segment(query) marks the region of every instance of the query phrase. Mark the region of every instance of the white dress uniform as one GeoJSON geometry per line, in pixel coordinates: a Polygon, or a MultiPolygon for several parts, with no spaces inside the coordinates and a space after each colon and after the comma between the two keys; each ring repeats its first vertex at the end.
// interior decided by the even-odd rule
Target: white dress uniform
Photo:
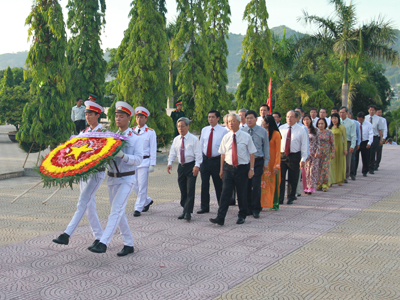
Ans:
{"type": "MultiPolygon", "coordinates": [[[[142,141],[132,129],[130,127],[120,134],[130,138],[125,141],[129,144],[120,150],[124,153],[124,158],[116,157],[115,160],[115,165],[112,161],[111,167],[108,167],[109,175],[107,181],[109,192],[111,211],[108,218],[108,222],[100,241],[101,244],[109,245],[110,241],[118,226],[119,226],[124,245],[127,246],[133,246],[133,239],[130,231],[125,213],[125,209],[129,197],[134,187],[136,179],[134,175],[119,177],[110,177],[110,172],[114,174],[131,172],[136,171],[136,167],[142,163],[143,159],[143,146],[142,141]]],[[[116,104],[117,110],[122,105],[129,106],[124,102],[118,101],[116,104]]],[[[128,109],[133,115],[133,109],[128,109]]]]}
{"type": "Polygon", "coordinates": [[[156,166],[157,146],[157,139],[155,131],[147,126],[146,124],[141,128],[137,126],[133,128],[136,133],[138,133],[138,137],[143,141],[143,160],[141,164],[137,167],[136,174],[136,183],[134,188],[137,195],[137,199],[135,205],[135,211],[142,212],[143,208],[151,203],[152,199],[147,195],[148,186],[149,168],[151,166],[156,166]]]}
{"type": "MultiPolygon", "coordinates": [[[[80,193],[79,200],[77,205],[77,209],[65,232],[67,235],[72,236],[76,229],[86,212],[86,214],[96,240],[99,240],[103,234],[103,231],[97,214],[95,198],[95,194],[97,190],[100,186],[105,177],[105,171],[103,171],[91,176],[85,181],[82,178],[80,181],[80,193]]],[[[90,105],[87,100],[85,103],[86,111],[94,111],[100,113],[104,111],[102,107],[96,103],[91,102],[90,105]]],[[[97,132],[102,130],[102,125],[98,124],[93,130],[89,127],[79,134],[90,132],[97,132]]]]}

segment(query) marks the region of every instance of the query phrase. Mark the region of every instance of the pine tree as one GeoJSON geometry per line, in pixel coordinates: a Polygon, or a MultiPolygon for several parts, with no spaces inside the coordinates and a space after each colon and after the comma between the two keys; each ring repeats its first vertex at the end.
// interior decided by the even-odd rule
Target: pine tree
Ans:
{"type": "Polygon", "coordinates": [[[14,85],[13,73],[10,67],[8,66],[4,74],[3,83],[2,87],[3,89],[8,87],[9,88],[13,87],[14,85]]]}
{"type": "Polygon", "coordinates": [[[179,98],[182,102],[187,116],[193,116],[193,124],[195,128],[199,128],[203,126],[208,112],[212,106],[210,95],[210,78],[211,66],[205,34],[205,24],[203,6],[205,0],[177,0],[177,9],[179,13],[177,23],[179,30],[174,41],[174,54],[176,59],[180,58],[182,65],[176,80],[178,86],[182,94],[179,98]]]}
{"type": "MultiPolygon", "coordinates": [[[[126,101],[134,107],[139,106],[144,106],[150,111],[151,115],[147,124],[155,130],[159,138],[159,144],[166,143],[173,138],[173,127],[172,120],[165,114],[166,100],[171,93],[168,82],[168,68],[167,59],[168,51],[167,40],[165,30],[165,20],[162,14],[156,10],[156,7],[153,2],[144,0],[135,0],[133,3],[134,14],[130,13],[136,18],[135,22],[130,22],[131,27],[125,32],[125,36],[119,49],[125,49],[123,57],[119,64],[117,79],[117,84],[113,90],[117,95],[115,101],[122,100],[126,101]]],[[[114,126],[113,113],[115,110],[114,105],[109,109],[109,117],[114,126]]]]}
{"type": "Polygon", "coordinates": [[[65,26],[63,19],[62,9],[57,0],[35,0],[32,7],[32,11],[27,18],[25,24],[29,26],[28,35],[32,42],[28,55],[25,66],[31,74],[33,78],[30,91],[34,99],[26,105],[24,109],[22,125],[17,135],[17,140],[21,143],[33,143],[41,147],[54,146],[67,140],[74,129],[74,125],[70,118],[70,111],[72,106],[72,102],[66,90],[66,83],[69,79],[69,75],[66,57],[66,49],[67,43],[66,39],[65,26]]]}
{"type": "Polygon", "coordinates": [[[98,97],[97,102],[102,103],[105,84],[105,78],[107,63],[103,56],[103,51],[100,46],[101,42],[100,37],[102,27],[105,25],[105,13],[106,7],[105,0],[69,0],[67,6],[68,10],[68,18],[67,25],[71,32],[72,36],[68,42],[67,56],[71,72],[71,89],[73,98],[80,97],[87,98],[89,93],[95,93],[98,97]]]}
{"type": "Polygon", "coordinates": [[[229,53],[226,40],[229,38],[229,26],[231,22],[230,17],[231,12],[228,0],[208,0],[205,11],[207,15],[206,29],[206,33],[208,41],[208,47],[212,68],[211,74],[212,84],[211,97],[214,109],[220,110],[223,114],[227,113],[231,103],[230,99],[227,93],[226,87],[228,83],[227,68],[227,57],[229,53]]]}
{"type": "Polygon", "coordinates": [[[267,101],[268,97],[268,87],[270,78],[269,71],[271,64],[271,58],[272,54],[271,45],[271,34],[267,22],[269,16],[266,7],[265,0],[251,0],[246,6],[243,19],[248,21],[247,33],[242,43],[242,48],[243,52],[241,61],[238,67],[238,72],[240,72],[241,82],[237,91],[236,95],[238,106],[258,111],[259,106],[267,101]]]}

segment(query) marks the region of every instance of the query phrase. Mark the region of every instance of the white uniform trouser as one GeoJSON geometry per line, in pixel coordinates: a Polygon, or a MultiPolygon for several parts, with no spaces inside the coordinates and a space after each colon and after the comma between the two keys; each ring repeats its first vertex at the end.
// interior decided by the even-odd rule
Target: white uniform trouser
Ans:
{"type": "Polygon", "coordinates": [[[303,178],[302,177],[302,169],[300,169],[299,174],[298,183],[296,191],[296,195],[299,194],[301,194],[303,189],[303,187],[300,181],[301,179],[301,177],[303,181],[304,180],[305,180],[307,179],[303,178]]]}
{"type": "Polygon", "coordinates": [[[72,236],[73,234],[86,212],[88,220],[93,232],[95,239],[100,239],[103,234],[103,231],[97,214],[95,198],[95,194],[97,190],[100,186],[102,182],[105,177],[105,172],[100,172],[90,177],[86,181],[80,180],[80,195],[79,200],[77,205],[77,209],[65,232],[67,235],[72,236]]]}
{"type": "Polygon", "coordinates": [[[125,212],[125,208],[127,204],[128,199],[133,189],[135,182],[123,182],[116,184],[108,185],[109,195],[110,199],[111,211],[109,216],[107,225],[104,231],[104,233],[100,240],[100,242],[108,246],[110,242],[118,226],[119,226],[124,245],[127,246],[133,246],[133,238],[130,231],[125,212]]]}
{"type": "Polygon", "coordinates": [[[136,169],[136,183],[134,187],[135,192],[137,195],[137,199],[135,205],[135,211],[143,212],[142,211],[144,207],[144,206],[149,205],[152,200],[147,194],[148,187],[149,167],[141,167],[136,169]]]}

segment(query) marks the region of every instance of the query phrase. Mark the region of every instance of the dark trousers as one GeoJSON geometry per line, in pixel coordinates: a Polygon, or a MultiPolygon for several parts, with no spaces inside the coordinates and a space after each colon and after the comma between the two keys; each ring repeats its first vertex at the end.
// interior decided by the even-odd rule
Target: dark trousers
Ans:
{"type": "Polygon", "coordinates": [[[193,176],[193,169],[195,165],[195,161],[189,163],[183,164],[179,164],[178,169],[178,183],[181,193],[181,199],[180,204],[183,208],[183,213],[193,213],[194,202],[195,198],[195,190],[196,180],[197,176],[193,176]]]}
{"type": "Polygon", "coordinates": [[[75,124],[76,130],[78,134],[83,130],[85,130],[86,126],[85,120],[79,120],[74,122],[75,124]]]}
{"type": "Polygon", "coordinates": [[[374,170],[376,165],[376,154],[379,147],[380,139],[380,137],[378,136],[374,136],[373,141],[371,145],[370,152],[369,170],[371,172],[375,171],[374,170]]]}
{"type": "Polygon", "coordinates": [[[356,151],[355,160],[355,173],[356,175],[359,163],[359,157],[361,153],[362,163],[362,174],[367,174],[369,170],[370,153],[370,149],[367,149],[366,146],[368,145],[368,141],[365,141],[361,142],[359,150],[356,151]]]}
{"type": "Polygon", "coordinates": [[[356,158],[356,156],[359,156],[359,150],[357,150],[356,151],[357,145],[352,154],[351,161],[350,175],[356,177],[357,174],[358,162],[356,158]]]}
{"type": "Polygon", "coordinates": [[[254,175],[251,180],[250,178],[248,181],[247,188],[248,186],[247,195],[247,201],[248,205],[249,213],[255,212],[259,212],[262,210],[261,205],[261,178],[263,173],[264,159],[260,159],[255,161],[254,170],[254,175]]]}
{"type": "Polygon", "coordinates": [[[378,146],[376,153],[376,156],[375,169],[379,168],[382,156],[383,145],[379,146],[378,146]]]}
{"type": "Polygon", "coordinates": [[[301,152],[297,152],[295,153],[290,153],[288,157],[283,153],[281,153],[281,180],[280,189],[279,204],[283,204],[285,192],[286,178],[286,173],[288,173],[288,201],[294,201],[300,172],[300,168],[299,164],[301,159],[301,152]]]}
{"type": "Polygon", "coordinates": [[[218,210],[218,219],[225,219],[226,214],[228,210],[234,187],[236,187],[238,201],[239,211],[238,217],[246,218],[248,209],[247,201],[246,197],[247,193],[248,173],[250,168],[250,164],[240,165],[236,167],[231,166],[225,163],[223,169],[224,172],[223,177],[223,188],[221,198],[220,206],[218,210]]]}
{"type": "Polygon", "coordinates": [[[346,156],[345,155],[346,163],[346,178],[347,180],[350,176],[351,164],[352,157],[352,153],[350,153],[349,148],[350,150],[351,142],[349,141],[347,141],[347,150],[348,152],[346,156]]]}
{"type": "Polygon", "coordinates": [[[220,158],[213,158],[209,159],[207,156],[203,155],[203,161],[200,168],[202,184],[201,185],[201,209],[209,211],[210,199],[210,192],[209,194],[210,186],[210,177],[212,177],[213,182],[218,203],[219,205],[222,191],[222,180],[219,175],[220,171],[220,158]]]}

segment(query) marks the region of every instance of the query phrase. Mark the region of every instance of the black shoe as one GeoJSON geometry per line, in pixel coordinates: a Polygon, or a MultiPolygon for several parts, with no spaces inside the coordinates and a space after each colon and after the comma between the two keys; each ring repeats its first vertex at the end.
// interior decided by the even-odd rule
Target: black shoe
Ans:
{"type": "Polygon", "coordinates": [[[97,245],[90,249],[88,249],[92,252],[97,253],[105,253],[107,249],[107,246],[104,244],[100,242],[97,245]]]}
{"type": "Polygon", "coordinates": [[[134,253],[134,247],[132,246],[124,246],[122,250],[116,254],[118,255],[116,256],[125,256],[131,253],[134,253]]]}
{"type": "Polygon", "coordinates": [[[356,177],[352,175],[350,176],[351,180],[356,180],[356,177]]]}
{"type": "Polygon", "coordinates": [[[139,217],[141,214],[141,212],[135,210],[133,216],[135,217],[139,217]]]}
{"type": "Polygon", "coordinates": [[[260,212],[258,211],[254,211],[253,214],[254,219],[255,218],[259,218],[260,214],[260,212]]]}
{"type": "Polygon", "coordinates": [[[185,213],[182,213],[179,217],[178,215],[178,219],[184,219],[185,215],[185,213]]]}
{"type": "MultiPolygon", "coordinates": [[[[299,194],[296,194],[296,197],[301,197],[301,193],[297,193],[299,194]]],[[[295,200],[296,200],[296,199],[295,198],[295,200]]]]}
{"type": "Polygon", "coordinates": [[[150,202],[150,203],[143,208],[142,212],[147,212],[152,204],[153,204],[153,201],[150,202]]]}
{"type": "Polygon", "coordinates": [[[209,208],[208,210],[206,209],[199,209],[201,210],[197,211],[197,214],[201,214],[208,213],[209,212],[209,208]]]}
{"type": "Polygon", "coordinates": [[[100,241],[101,240],[97,240],[97,238],[93,243],[93,244],[88,247],[88,250],[90,250],[94,247],[97,246],[100,241]]]}
{"type": "Polygon", "coordinates": [[[184,218],[186,221],[190,221],[191,219],[191,214],[190,213],[186,213],[184,214],[184,218]]]}
{"type": "Polygon", "coordinates": [[[238,217],[236,224],[243,224],[245,221],[245,219],[241,217],[238,217]]]}
{"type": "Polygon", "coordinates": [[[224,219],[216,218],[212,219],[214,218],[210,218],[209,221],[212,223],[217,224],[221,226],[225,225],[224,224],[224,219]]]}
{"type": "Polygon", "coordinates": [[[344,183],[348,183],[348,180],[346,179],[344,179],[344,183]]]}
{"type": "Polygon", "coordinates": [[[369,174],[374,174],[374,171],[369,171],[369,174]]]}
{"type": "Polygon", "coordinates": [[[296,195],[293,200],[297,200],[297,199],[296,195]]]}
{"type": "Polygon", "coordinates": [[[253,212],[252,211],[248,211],[246,215],[249,216],[253,215],[253,212]]]}
{"type": "Polygon", "coordinates": [[[367,173],[364,174],[363,172],[363,176],[366,177],[367,177],[367,173]]]}
{"type": "Polygon", "coordinates": [[[64,233],[62,234],[57,238],[52,240],[54,243],[65,245],[68,245],[69,241],[69,237],[70,237],[68,234],[64,233]]]}
{"type": "Polygon", "coordinates": [[[293,204],[293,200],[288,200],[287,204],[289,205],[293,204]]]}
{"type": "Polygon", "coordinates": [[[377,171],[378,171],[379,167],[375,167],[374,170],[377,171]]]}

